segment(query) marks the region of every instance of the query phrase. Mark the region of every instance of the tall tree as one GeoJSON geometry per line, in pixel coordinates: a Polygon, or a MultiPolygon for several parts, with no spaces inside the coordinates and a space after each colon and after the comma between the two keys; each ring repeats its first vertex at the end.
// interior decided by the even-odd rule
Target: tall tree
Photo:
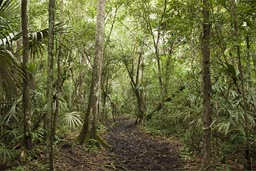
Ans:
{"type": "Polygon", "coordinates": [[[53,157],[54,157],[53,151],[54,135],[54,131],[52,130],[53,126],[54,117],[53,110],[53,73],[54,49],[54,33],[55,13],[55,0],[49,0],[49,9],[48,7],[49,13],[49,25],[48,32],[49,36],[48,47],[48,58],[47,83],[47,114],[48,120],[47,118],[48,130],[47,136],[48,140],[49,169],[52,170],[50,171],[54,170],[54,161],[53,157]]]}
{"type": "Polygon", "coordinates": [[[139,124],[143,122],[146,111],[147,110],[145,101],[144,97],[143,86],[144,66],[143,60],[143,56],[142,52],[139,52],[138,60],[135,62],[133,60],[131,63],[131,67],[129,67],[129,64],[128,59],[124,59],[124,64],[128,73],[128,75],[130,79],[130,84],[134,93],[136,97],[138,109],[138,112],[135,124],[139,124]],[[134,67],[134,65],[138,65],[136,66],[138,67],[134,67]],[[135,63],[137,62],[137,64],[135,63]]]}
{"type": "MultiPolygon", "coordinates": [[[[54,95],[55,109],[53,118],[52,123],[53,121],[51,133],[51,139],[52,143],[54,142],[54,138],[56,133],[57,121],[59,113],[60,103],[59,101],[60,97],[62,80],[61,79],[62,74],[61,71],[61,60],[63,53],[63,46],[62,48],[63,38],[62,33],[60,33],[58,41],[59,42],[58,46],[58,50],[57,61],[57,77],[56,94],[54,95]]],[[[60,22],[63,22],[63,6],[64,4],[63,0],[60,0],[60,22]]]]}
{"type": "MultiPolygon", "coordinates": [[[[250,152],[250,148],[249,129],[249,123],[247,114],[247,110],[248,106],[246,101],[245,92],[245,81],[243,68],[241,58],[241,50],[239,40],[239,29],[238,27],[236,2],[237,1],[233,0],[231,2],[231,13],[233,20],[233,24],[235,41],[235,45],[238,61],[238,68],[240,75],[241,86],[240,90],[242,98],[243,107],[244,113],[244,120],[245,140],[244,148],[245,156],[245,169],[251,170],[253,169],[252,166],[250,152]]],[[[248,42],[246,42],[247,44],[247,49],[248,47],[248,42]]]]}
{"type": "Polygon", "coordinates": [[[31,106],[30,91],[30,87],[29,83],[30,77],[28,70],[29,56],[29,44],[28,25],[28,1],[26,0],[22,0],[21,3],[21,14],[22,28],[23,48],[23,61],[22,66],[24,75],[23,80],[23,102],[24,122],[24,144],[26,149],[32,149],[32,144],[31,125],[31,106]]]}
{"type": "Polygon", "coordinates": [[[143,13],[145,13],[143,19],[146,23],[147,29],[150,34],[152,38],[154,50],[155,55],[157,63],[157,72],[159,84],[160,92],[163,100],[165,97],[169,95],[165,94],[167,91],[167,87],[165,87],[163,79],[163,75],[162,70],[163,68],[161,60],[161,51],[160,53],[161,39],[163,35],[164,37],[163,30],[165,24],[164,21],[167,11],[167,6],[168,2],[169,1],[165,0],[163,2],[163,8],[158,17],[158,21],[153,21],[150,17],[151,13],[150,12],[150,2],[146,3],[142,1],[142,6],[146,9],[144,9],[143,13]],[[152,22],[156,22],[155,24],[152,22]]]}
{"type": "Polygon", "coordinates": [[[203,157],[202,161],[201,170],[207,170],[209,166],[210,162],[211,150],[211,130],[210,126],[211,122],[211,87],[210,66],[210,26],[211,28],[210,21],[210,4],[209,0],[203,0],[202,15],[203,15],[202,32],[201,48],[202,54],[202,81],[203,103],[203,111],[202,115],[203,127],[203,157]]]}
{"type": "Polygon", "coordinates": [[[96,138],[97,131],[96,133],[97,118],[100,110],[99,109],[100,98],[101,90],[101,77],[103,60],[104,42],[104,27],[105,7],[105,0],[98,0],[97,11],[96,35],[95,40],[96,40],[95,51],[94,63],[93,68],[91,84],[89,97],[89,101],[85,117],[83,126],[79,136],[79,144],[83,144],[89,128],[89,121],[90,113],[92,113],[92,117],[93,117],[92,121],[91,130],[91,138],[94,139],[96,138]]]}

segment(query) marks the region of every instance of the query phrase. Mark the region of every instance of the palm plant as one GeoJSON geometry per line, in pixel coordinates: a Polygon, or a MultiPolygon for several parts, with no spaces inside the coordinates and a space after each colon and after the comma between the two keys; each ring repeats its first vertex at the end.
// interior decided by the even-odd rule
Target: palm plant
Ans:
{"type": "Polygon", "coordinates": [[[0,90],[2,97],[0,97],[0,98],[5,99],[12,96],[9,96],[14,92],[15,92],[17,85],[20,81],[21,73],[17,60],[15,59],[12,47],[12,44],[10,40],[15,37],[15,33],[17,32],[18,25],[17,23],[18,5],[17,1],[5,0],[1,0],[0,3],[0,57],[0,90]]]}
{"type": "MultiPolygon", "coordinates": [[[[18,1],[4,0],[0,0],[0,81],[0,93],[2,96],[0,99],[5,99],[8,97],[13,97],[9,94],[14,94],[20,86],[22,76],[22,72],[19,63],[20,61],[16,58],[21,49],[17,45],[21,39],[21,34],[19,24],[19,10],[18,12],[19,5],[18,1]]],[[[30,54],[32,58],[36,56],[43,51],[43,44],[46,43],[48,35],[48,28],[39,31],[31,32],[29,33],[30,45],[30,54]]],[[[55,33],[60,33],[63,29],[63,23],[59,23],[55,25],[55,33]]]]}
{"type": "MultiPolygon", "coordinates": [[[[20,44],[22,36],[20,29],[19,1],[7,0],[0,0],[0,102],[5,102],[13,99],[6,109],[2,110],[2,106],[0,106],[0,126],[1,130],[0,135],[0,157],[2,160],[1,156],[5,156],[5,163],[10,158],[7,152],[7,150],[12,148],[21,142],[22,138],[22,130],[20,126],[22,122],[22,119],[19,114],[22,109],[20,108],[21,104],[21,99],[18,98],[21,91],[21,86],[23,75],[21,68],[21,58],[19,58],[21,49],[22,48],[20,44]]],[[[48,28],[42,30],[29,33],[30,49],[30,56],[35,57],[44,50],[44,43],[45,45],[47,40],[48,34],[48,28]]],[[[61,23],[55,25],[55,33],[61,33],[63,24],[61,23]]],[[[43,132],[39,129],[34,131],[33,137],[39,139],[43,132]]],[[[31,77],[34,77],[30,67],[26,69],[28,69],[31,74],[31,77]]],[[[32,92],[31,96],[35,95],[32,92]]],[[[0,168],[1,166],[1,160],[0,162],[0,168]]]]}

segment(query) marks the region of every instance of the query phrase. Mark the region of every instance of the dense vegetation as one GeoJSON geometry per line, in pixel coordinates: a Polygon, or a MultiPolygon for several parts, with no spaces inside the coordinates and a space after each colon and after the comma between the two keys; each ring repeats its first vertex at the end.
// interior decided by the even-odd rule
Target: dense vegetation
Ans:
{"type": "Polygon", "coordinates": [[[53,169],[54,149],[58,148],[57,144],[71,136],[74,143],[99,146],[106,146],[101,134],[102,124],[109,119],[115,120],[122,115],[136,118],[136,124],[141,125],[145,131],[162,136],[171,137],[176,136],[182,144],[182,153],[185,158],[202,160],[202,169],[220,170],[241,167],[250,170],[255,165],[256,145],[256,85],[256,1],[252,0],[175,0],[107,0],[105,6],[99,6],[106,0],[50,0],[30,0],[26,9],[25,1],[0,0],[0,169],[9,167],[14,164],[33,161],[39,153],[47,153],[50,165],[45,167],[53,169]]]}

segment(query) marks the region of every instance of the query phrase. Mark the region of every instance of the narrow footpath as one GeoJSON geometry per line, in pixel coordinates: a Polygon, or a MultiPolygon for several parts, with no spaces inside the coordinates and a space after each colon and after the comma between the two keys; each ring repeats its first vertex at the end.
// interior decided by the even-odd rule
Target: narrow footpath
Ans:
{"type": "Polygon", "coordinates": [[[151,136],[145,133],[137,127],[135,126],[133,121],[123,118],[118,121],[117,126],[113,127],[109,131],[106,135],[106,139],[111,146],[112,147],[108,150],[108,154],[114,162],[116,169],[121,170],[137,170],[143,171],[152,170],[152,171],[161,170],[167,171],[169,170],[173,171],[181,169],[182,164],[181,160],[176,152],[176,149],[169,143],[159,139],[151,136]]]}
{"type": "Polygon", "coordinates": [[[183,163],[177,153],[177,146],[173,143],[167,141],[157,137],[154,137],[144,132],[138,127],[135,126],[133,121],[126,118],[120,118],[116,124],[109,124],[108,130],[105,134],[104,137],[110,146],[110,148],[103,150],[93,152],[86,149],[80,146],[71,146],[66,144],[62,145],[58,152],[56,159],[56,171],[109,171],[118,170],[151,171],[156,171],[160,170],[165,171],[170,171],[183,170],[184,168],[183,163]]]}

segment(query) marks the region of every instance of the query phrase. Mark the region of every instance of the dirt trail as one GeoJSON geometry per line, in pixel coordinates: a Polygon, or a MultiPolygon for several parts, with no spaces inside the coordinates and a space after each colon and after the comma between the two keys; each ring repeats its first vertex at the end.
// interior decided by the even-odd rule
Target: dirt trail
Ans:
{"type": "Polygon", "coordinates": [[[90,152],[84,148],[80,146],[71,146],[67,144],[62,145],[59,150],[56,159],[56,171],[102,171],[125,170],[148,171],[153,171],[162,170],[166,171],[170,170],[173,171],[182,169],[183,164],[176,151],[175,145],[173,145],[164,140],[151,136],[145,133],[133,124],[135,122],[125,118],[120,118],[114,126],[110,127],[104,136],[106,140],[111,147],[108,149],[99,152],[90,152]]]}
{"type": "Polygon", "coordinates": [[[172,170],[172,171],[181,169],[182,163],[179,157],[176,152],[175,148],[171,144],[167,142],[151,136],[145,133],[135,126],[133,121],[123,118],[118,121],[117,125],[109,130],[105,137],[111,147],[108,151],[108,154],[114,162],[113,166],[114,165],[117,170],[138,170],[142,171],[146,170],[150,170],[154,171],[159,170],[172,170]]]}

